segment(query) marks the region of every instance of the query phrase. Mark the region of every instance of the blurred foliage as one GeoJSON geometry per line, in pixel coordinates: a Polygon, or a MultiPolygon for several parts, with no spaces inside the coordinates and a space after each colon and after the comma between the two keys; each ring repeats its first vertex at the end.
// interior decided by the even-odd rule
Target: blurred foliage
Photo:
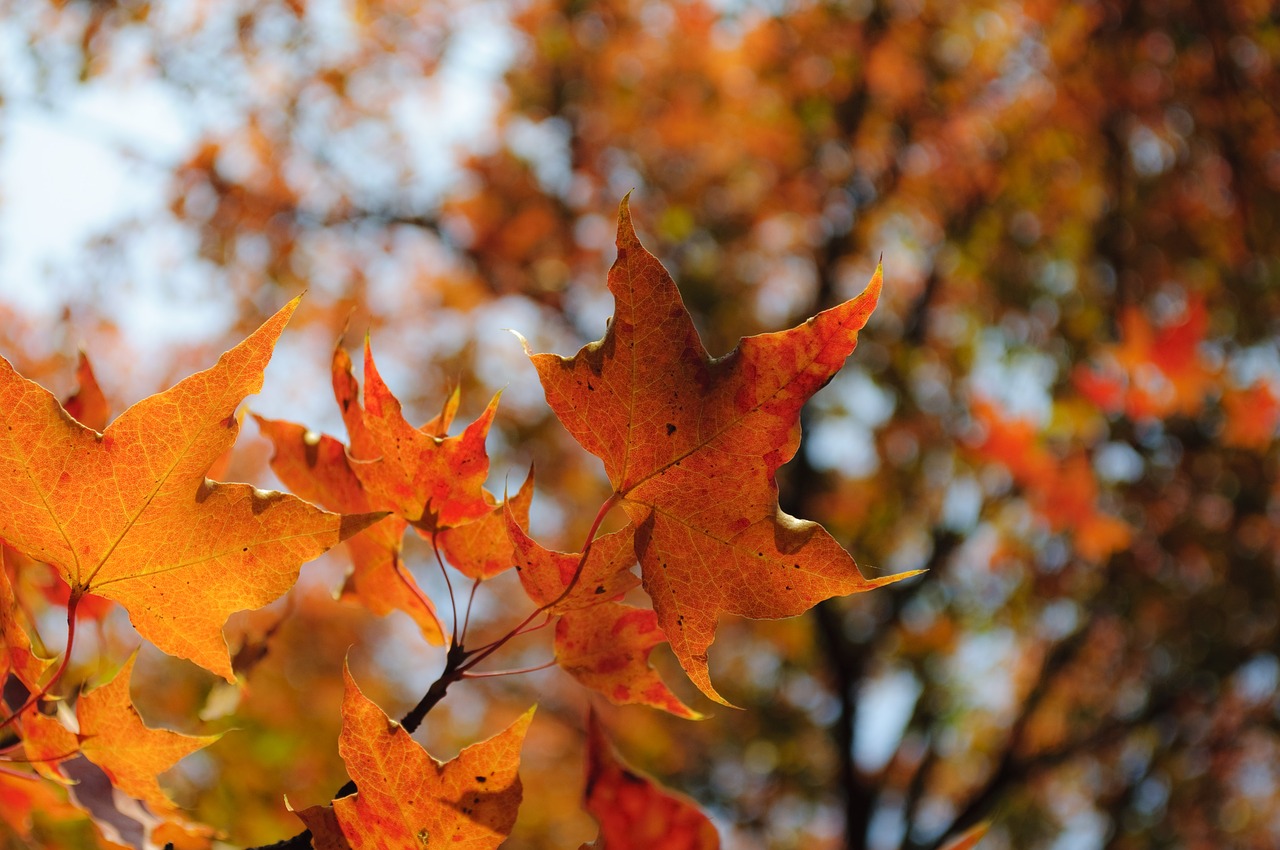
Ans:
{"type": "MultiPolygon", "coordinates": [[[[573,552],[608,485],[551,419],[517,344],[493,331],[516,326],[540,349],[567,353],[602,330],[614,209],[629,189],[642,236],[673,272],[713,354],[727,351],[740,335],[777,329],[858,292],[883,254],[887,294],[847,369],[811,404],[802,454],[784,470],[784,508],[824,523],[872,575],[928,567],[926,578],[826,605],[798,621],[726,624],[711,661],[728,699],[747,708],[694,725],[636,707],[603,711],[625,758],[702,803],[731,847],[928,848],[990,816],[988,847],[1275,847],[1280,829],[1279,497],[1275,433],[1280,422],[1280,22],[1271,3],[1106,0],[774,2],[275,0],[186,4],[2,0],[0,30],[24,73],[0,81],[0,133],[20,108],[56,112],[81,95],[152,87],[181,107],[185,154],[135,166],[165,190],[167,202],[100,234],[44,280],[0,282],[0,291],[55,285],[67,310],[51,324],[15,299],[0,300],[0,350],[30,376],[67,390],[81,339],[117,408],[200,366],[303,288],[304,307],[260,404],[290,418],[339,427],[327,395],[327,351],[344,326],[373,333],[390,383],[424,420],[457,383],[469,405],[508,385],[490,446],[498,482],[538,462],[534,531],[573,552]],[[140,364],[146,341],[125,331],[129,311],[162,317],[189,304],[211,304],[199,337],[140,364]],[[468,136],[451,123],[447,93],[460,91],[482,127],[468,136]],[[162,278],[154,291],[130,283],[139,267],[162,278]]],[[[237,844],[271,841],[297,830],[282,802],[317,803],[344,779],[335,751],[341,658],[349,651],[384,681],[371,695],[391,714],[415,701],[441,659],[400,615],[378,622],[315,591],[340,570],[333,555],[283,606],[246,619],[244,634],[256,641],[282,616],[239,706],[202,728],[235,728],[171,777],[180,799],[237,844]]],[[[501,728],[534,699],[542,702],[521,769],[528,795],[511,846],[567,848],[594,835],[579,806],[585,697],[563,674],[552,672],[469,683],[451,692],[422,733],[442,757],[501,728]]],[[[214,686],[208,675],[149,654],[139,671],[164,687],[134,689],[146,715],[191,732],[214,686]]],[[[76,675],[90,680],[129,652],[128,623],[109,613],[76,675]]],[[[234,476],[269,482],[264,443],[248,434],[231,462],[234,476]]],[[[499,580],[477,606],[482,622],[508,623],[515,585],[499,580]]],[[[36,822],[34,846],[73,847],[81,839],[36,822]]],[[[509,661],[513,668],[546,658],[537,640],[509,661]]],[[[408,560],[429,584],[426,551],[408,560]]]]}

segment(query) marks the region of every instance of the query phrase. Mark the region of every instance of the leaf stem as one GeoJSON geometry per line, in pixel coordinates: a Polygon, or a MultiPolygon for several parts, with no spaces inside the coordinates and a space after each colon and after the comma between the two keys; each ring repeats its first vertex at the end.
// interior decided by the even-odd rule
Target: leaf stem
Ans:
{"type": "MultiPolygon", "coordinates": [[[[469,669],[495,652],[516,636],[525,633],[527,627],[540,615],[548,612],[566,598],[577,584],[599,529],[605,517],[620,499],[620,495],[616,490],[600,507],[587,533],[585,542],[574,574],[559,596],[550,602],[540,606],[533,611],[521,622],[497,640],[474,652],[474,656],[467,664],[465,669],[469,669]]],[[[547,625],[545,622],[536,628],[547,625]]]]}
{"type": "Polygon", "coordinates": [[[469,626],[469,622],[473,606],[477,591],[483,580],[478,577],[473,580],[473,584],[471,589],[465,611],[461,637],[459,642],[465,641],[466,636],[469,626]]]}
{"type": "Polygon", "coordinates": [[[53,686],[59,681],[68,668],[73,648],[76,629],[76,613],[83,591],[74,587],[69,598],[67,611],[68,627],[67,642],[61,663],[51,678],[34,694],[30,695],[23,705],[6,718],[0,722],[0,729],[4,728],[10,724],[33,705],[48,695],[53,686]]]}
{"type": "Polygon", "coordinates": [[[447,587],[450,603],[452,617],[451,634],[451,645],[455,646],[459,644],[460,639],[459,630],[459,621],[456,600],[449,575],[439,550],[437,533],[433,533],[431,540],[432,549],[447,587]]]}
{"type": "Polygon", "coordinates": [[[467,679],[494,678],[503,676],[516,675],[534,672],[550,668],[556,665],[556,659],[553,658],[544,663],[534,666],[517,669],[493,671],[475,672],[468,670],[463,670],[460,678],[467,679]]]}

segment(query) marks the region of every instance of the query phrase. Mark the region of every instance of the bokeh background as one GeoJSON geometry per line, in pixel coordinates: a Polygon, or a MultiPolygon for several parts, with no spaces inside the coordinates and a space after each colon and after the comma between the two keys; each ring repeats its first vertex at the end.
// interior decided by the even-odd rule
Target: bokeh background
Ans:
{"type": "MultiPolygon", "coordinates": [[[[0,353],[60,394],[73,390],[77,349],[86,350],[116,410],[206,365],[292,296],[307,291],[252,410],[343,436],[328,386],[329,352],[345,326],[354,348],[367,330],[386,380],[418,421],[430,418],[457,384],[465,422],[505,387],[490,445],[495,491],[538,465],[532,528],[541,541],[574,551],[607,490],[599,465],[558,429],[510,327],[541,349],[569,353],[604,331],[615,209],[628,190],[642,239],[671,269],[712,353],[726,353],[740,336],[785,327],[860,291],[883,255],[887,293],[848,366],[809,406],[802,452],[780,475],[784,507],[824,523],[873,576],[926,567],[927,576],[778,622],[726,622],[711,656],[715,682],[741,710],[691,724],[641,708],[607,709],[604,720],[630,762],[701,802],[731,848],[931,848],[983,817],[995,824],[983,848],[1270,848],[1280,844],[1279,482],[1275,436],[1280,419],[1280,17],[1271,2],[916,0],[521,0],[0,1],[0,353]]],[[[346,778],[335,749],[342,659],[393,717],[414,703],[443,661],[401,614],[380,620],[329,597],[345,566],[336,553],[308,568],[290,600],[232,622],[227,635],[256,661],[238,704],[200,670],[144,649],[133,693],[147,721],[192,732],[235,729],[166,777],[179,800],[238,847],[298,832],[284,805],[319,803],[346,778]]],[[[510,847],[567,849],[595,836],[579,805],[584,694],[555,671],[457,685],[417,736],[440,758],[501,729],[534,700],[541,704],[522,767],[527,797],[510,847]]],[[[107,612],[77,651],[73,681],[97,681],[137,643],[122,612],[107,612]]],[[[95,847],[87,824],[43,816],[27,837],[0,823],[4,847],[95,847]]],[[[43,574],[30,567],[18,587],[52,651],[64,640],[43,574]]],[[[247,423],[227,477],[272,485],[268,444],[247,423]]],[[[501,578],[476,603],[481,628],[508,625],[528,608],[501,578]]],[[[408,561],[439,603],[445,590],[421,545],[408,561]]],[[[546,645],[533,639],[503,655],[507,667],[545,660],[546,645]]]]}

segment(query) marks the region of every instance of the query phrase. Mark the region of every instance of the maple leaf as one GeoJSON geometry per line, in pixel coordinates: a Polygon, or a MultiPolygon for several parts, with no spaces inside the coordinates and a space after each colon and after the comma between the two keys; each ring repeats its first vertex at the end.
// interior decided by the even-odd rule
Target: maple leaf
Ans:
{"type": "Polygon", "coordinates": [[[600,836],[597,845],[612,850],[716,850],[720,845],[719,836],[709,819],[691,800],[662,787],[652,780],[636,772],[619,758],[605,735],[594,710],[587,715],[587,778],[584,801],[587,810],[599,824],[600,836]]]}
{"type": "Polygon", "coordinates": [[[563,614],[556,625],[554,643],[557,664],[584,685],[602,694],[615,704],[644,704],[687,719],[701,719],[704,715],[689,708],[675,696],[648,663],[650,652],[667,639],[658,626],[656,612],[615,602],[608,602],[563,614]]]}
{"type": "Polygon", "coordinates": [[[189,736],[168,730],[147,727],[132,704],[130,693],[130,681],[136,657],[135,652],[109,682],[80,696],[74,710],[80,729],[78,736],[67,730],[54,718],[34,713],[24,720],[24,744],[29,758],[43,767],[47,776],[51,763],[64,760],[78,751],[103,769],[114,786],[133,798],[144,801],[157,813],[174,812],[174,805],[157,783],[157,776],[191,753],[216,741],[219,736],[189,736]]]}
{"type": "Polygon", "coordinates": [[[520,748],[533,715],[532,708],[496,737],[463,749],[454,761],[439,763],[360,691],[349,670],[344,667],[343,723],[338,749],[358,790],[356,794],[333,801],[333,811],[350,846],[356,850],[411,847],[453,847],[475,850],[498,847],[511,832],[523,792],[517,771],[520,748]]]}
{"type": "Polygon", "coordinates": [[[799,410],[843,365],[876,303],[882,286],[879,268],[863,294],[788,331],[745,338],[728,356],[712,360],[707,354],[670,275],[638,241],[625,199],[620,209],[616,261],[607,278],[616,311],[604,338],[583,348],[572,358],[529,352],[554,413],[580,444],[602,459],[617,497],[633,524],[644,586],[677,658],[696,685],[711,698],[728,705],[710,683],[707,654],[723,613],[753,618],[778,618],[800,614],[823,599],[865,590],[907,577],[909,573],[869,580],[862,576],[853,559],[820,525],[789,516],[779,509],[775,473],[799,448],[799,410]]]}
{"type": "Polygon", "coordinates": [[[351,850],[351,846],[344,835],[332,805],[317,805],[298,810],[293,809],[286,797],[286,808],[302,822],[310,833],[310,846],[315,850],[351,850]]]}
{"type": "MultiPolygon", "coordinates": [[[[68,605],[71,593],[70,587],[56,569],[48,564],[34,560],[0,541],[0,548],[13,585],[15,594],[21,596],[24,591],[33,591],[50,604],[64,608],[68,605]]],[[[112,611],[118,606],[113,600],[89,594],[82,594],[76,610],[78,620],[100,622],[112,611]]]]}
{"type": "Polygon", "coordinates": [[[232,612],[266,605],[294,585],[300,565],[380,518],[376,515],[341,517],[325,512],[293,496],[207,480],[203,473],[234,441],[240,427],[234,412],[245,396],[258,391],[276,339],[298,303],[296,298],[208,369],[130,407],[100,433],[72,419],[47,390],[21,376],[0,357],[0,404],[5,412],[0,437],[0,536],[24,554],[53,565],[70,586],[73,600],[91,592],[123,603],[136,629],[158,647],[235,681],[221,627],[232,612]]]}
{"type": "MultiPolygon", "coordinates": [[[[80,754],[80,737],[71,731],[56,717],[41,713],[33,703],[18,715],[17,722],[26,758],[37,772],[48,779],[61,784],[73,784],[58,771],[56,765],[80,754]]],[[[58,705],[58,711],[67,711],[65,705],[58,705]]]]}
{"type": "Polygon", "coordinates": [[[365,343],[363,411],[356,409],[354,378],[339,391],[338,360],[335,354],[335,389],[351,438],[351,466],[376,504],[390,509],[430,537],[442,529],[462,525],[485,516],[496,507],[495,499],[482,488],[490,467],[484,443],[500,397],[496,394],[480,417],[456,437],[443,436],[453,412],[446,408],[446,413],[420,429],[409,424],[402,414],[400,402],[390,391],[377,370],[367,337],[365,343]]]}
{"type": "Polygon", "coordinates": [[[591,606],[618,597],[640,583],[630,570],[635,563],[634,546],[634,530],[631,526],[593,539],[584,563],[581,553],[561,553],[544,548],[528,535],[518,517],[509,512],[506,517],[507,533],[513,545],[520,579],[526,592],[535,603],[554,615],[591,606]]]}
{"type": "MultiPolygon", "coordinates": [[[[444,635],[434,605],[419,587],[401,559],[403,533],[407,525],[405,520],[392,514],[345,541],[352,563],[352,570],[343,589],[343,596],[355,600],[381,617],[393,610],[403,610],[413,619],[428,642],[437,645],[444,644],[444,635]]],[[[271,440],[275,450],[269,465],[282,482],[296,495],[334,511],[355,514],[374,510],[369,498],[348,460],[346,447],[334,438],[308,431],[304,426],[289,422],[266,419],[255,414],[254,418],[262,434],[271,440]]]]}
{"type": "Polygon", "coordinates": [[[549,613],[561,615],[555,627],[555,662],[582,684],[602,694],[616,704],[646,704],[689,719],[700,719],[702,715],[684,705],[667,687],[647,661],[652,649],[666,641],[653,612],[612,602],[640,582],[630,570],[635,563],[633,526],[594,539],[584,559],[581,553],[568,554],[545,549],[528,535],[514,515],[507,513],[507,530],[515,549],[520,579],[529,597],[549,613]]]}

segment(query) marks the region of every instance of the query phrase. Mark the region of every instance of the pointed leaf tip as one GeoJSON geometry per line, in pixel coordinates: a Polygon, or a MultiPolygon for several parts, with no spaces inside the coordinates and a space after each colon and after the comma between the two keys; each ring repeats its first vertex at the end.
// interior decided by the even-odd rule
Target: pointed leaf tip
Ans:
{"type": "Polygon", "coordinates": [[[340,522],[338,538],[339,542],[345,541],[390,515],[389,511],[376,512],[359,514],[343,514],[340,522]]]}
{"type": "Polygon", "coordinates": [[[631,247],[639,247],[640,243],[633,224],[629,205],[630,191],[620,203],[619,209],[617,234],[615,244],[619,251],[618,262],[622,262],[625,258],[627,249],[631,247]]]}

